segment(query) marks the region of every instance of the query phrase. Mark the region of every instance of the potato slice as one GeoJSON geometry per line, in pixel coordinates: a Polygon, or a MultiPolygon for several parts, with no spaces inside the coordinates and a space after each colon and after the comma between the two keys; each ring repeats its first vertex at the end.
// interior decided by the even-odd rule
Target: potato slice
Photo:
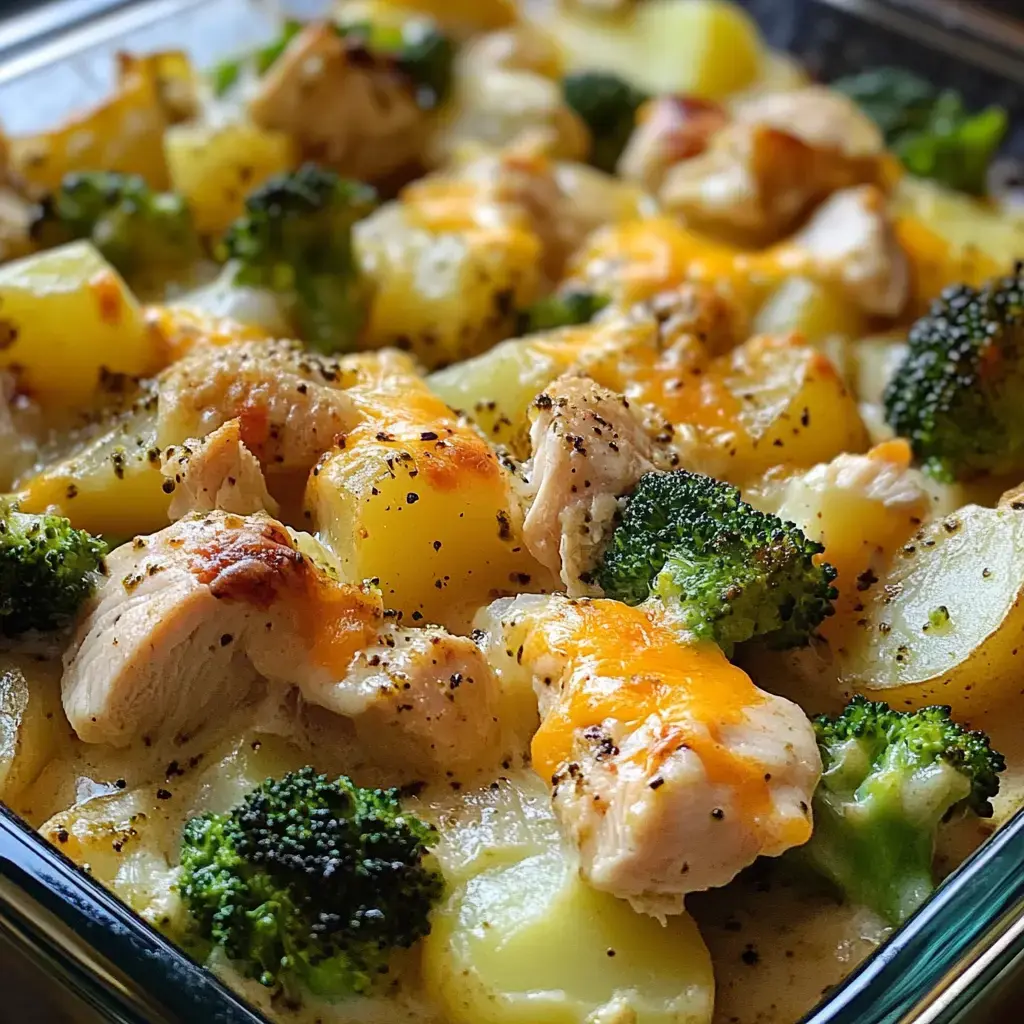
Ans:
{"type": "Polygon", "coordinates": [[[0,800],[18,811],[18,798],[55,754],[61,741],[70,731],[61,706],[60,680],[61,666],[59,658],[44,660],[7,653],[0,658],[0,800]]]}
{"type": "Polygon", "coordinates": [[[722,0],[644,0],[623,18],[600,18],[567,8],[552,17],[549,28],[565,48],[567,65],[573,69],[600,69],[614,72],[651,93],[679,93],[717,100],[753,84],[761,73],[763,57],[761,40],[755,23],[738,5],[722,0]]]}
{"type": "Polygon", "coordinates": [[[862,337],[867,331],[867,324],[864,314],[835,287],[803,277],[793,277],[785,280],[770,295],[755,317],[752,325],[754,333],[777,334],[793,331],[798,332],[808,343],[817,347],[825,347],[838,338],[852,339],[862,337]]]}
{"type": "Polygon", "coordinates": [[[428,384],[447,404],[467,415],[493,443],[506,445],[522,458],[529,454],[528,431],[528,411],[530,403],[546,386],[568,369],[582,350],[599,343],[600,331],[590,326],[569,328],[502,342],[481,355],[436,372],[428,378],[428,384]]]}
{"type": "Polygon", "coordinates": [[[465,798],[463,817],[441,825],[444,836],[437,855],[451,888],[447,902],[435,913],[432,932],[423,945],[424,978],[451,1024],[581,1024],[608,1019],[639,1020],[649,1024],[703,1024],[711,1020],[714,986],[710,957],[690,916],[672,917],[666,926],[632,910],[626,902],[592,889],[580,878],[574,851],[564,847],[542,779],[516,776],[465,798]]]}
{"type": "Polygon", "coordinates": [[[945,703],[965,717],[1019,692],[1024,640],[1024,512],[1014,507],[988,508],[971,505],[923,529],[898,553],[888,575],[876,582],[865,581],[863,613],[835,655],[843,686],[903,708],[945,703]]]}
{"type": "Polygon", "coordinates": [[[151,533],[167,525],[170,496],[164,492],[156,425],[156,404],[153,396],[148,402],[144,397],[133,408],[118,416],[107,429],[41,471],[19,482],[16,491],[22,511],[41,512],[51,507],[71,520],[75,526],[104,536],[115,542],[128,539],[134,535],[151,533]]]}
{"type": "Polygon", "coordinates": [[[293,140],[284,133],[266,130],[250,124],[239,123],[216,127],[200,124],[184,124],[171,127],[164,133],[163,144],[172,188],[183,196],[189,204],[197,230],[206,235],[220,235],[243,211],[244,197],[274,174],[287,171],[298,164],[298,156],[293,140]]]}
{"type": "Polygon", "coordinates": [[[88,242],[76,242],[0,266],[0,368],[16,369],[19,386],[45,402],[73,406],[90,398],[105,372],[141,375],[157,370],[161,356],[159,342],[147,329],[141,309],[121,277],[88,242]]]}

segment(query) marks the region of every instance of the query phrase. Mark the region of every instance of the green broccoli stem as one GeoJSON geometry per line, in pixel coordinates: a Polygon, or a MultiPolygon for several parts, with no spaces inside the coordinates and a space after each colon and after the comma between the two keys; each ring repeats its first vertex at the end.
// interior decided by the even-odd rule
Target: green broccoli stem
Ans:
{"type": "Polygon", "coordinates": [[[908,821],[898,803],[891,800],[892,794],[874,795],[852,806],[820,790],[813,801],[814,839],[805,849],[805,855],[816,870],[838,887],[850,903],[871,908],[892,924],[900,924],[923,904],[935,888],[933,867],[935,835],[933,831],[908,821]]]}

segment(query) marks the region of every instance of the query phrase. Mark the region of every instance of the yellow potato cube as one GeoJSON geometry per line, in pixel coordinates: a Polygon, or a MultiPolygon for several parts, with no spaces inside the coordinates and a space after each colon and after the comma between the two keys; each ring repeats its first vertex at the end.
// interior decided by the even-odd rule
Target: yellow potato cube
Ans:
{"type": "Polygon", "coordinates": [[[160,367],[160,343],[147,329],[140,306],[120,276],[88,242],[77,242],[36,254],[0,267],[0,368],[15,369],[20,386],[42,401],[73,406],[86,400],[92,395],[105,371],[142,376],[160,367]]]}
{"type": "Polygon", "coordinates": [[[172,188],[184,196],[191,209],[196,227],[202,234],[219,235],[242,213],[245,196],[273,175],[290,170],[299,163],[294,141],[285,133],[266,130],[250,124],[238,123],[217,128],[199,124],[184,124],[171,127],[165,132],[163,143],[172,188]]]}

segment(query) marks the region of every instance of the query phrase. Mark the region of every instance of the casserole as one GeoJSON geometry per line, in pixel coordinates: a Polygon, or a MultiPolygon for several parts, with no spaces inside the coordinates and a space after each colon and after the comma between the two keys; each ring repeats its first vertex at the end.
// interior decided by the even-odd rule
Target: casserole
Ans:
{"type": "MultiPolygon", "coordinates": [[[[204,972],[199,971],[116,902],[5,815],[4,872],[5,929],[57,972],[63,983],[121,1020],[200,1019],[232,1021],[258,1018],[204,972]]],[[[949,1021],[962,1019],[1011,971],[1020,952],[1024,894],[1013,879],[1021,856],[1023,822],[1018,816],[955,873],[933,899],[886,946],[806,1019],[810,1021],[949,1021]]],[[[867,60],[867,41],[858,48],[854,26],[870,25],[870,60],[876,63],[888,44],[901,64],[926,70],[941,61],[943,80],[949,80],[948,51],[976,60],[966,65],[962,90],[1019,110],[1020,84],[1012,30],[998,31],[984,16],[954,23],[931,5],[865,3],[801,4],[773,23],[767,8],[752,4],[772,40],[836,77],[844,61],[857,68],[867,60]]],[[[31,26],[13,30],[0,79],[18,113],[50,119],[50,111],[29,102],[45,76],[49,101],[63,105],[56,83],[64,75],[78,95],[78,74],[90,81],[110,50],[127,45],[140,51],[182,42],[179,33],[186,18],[197,39],[196,61],[205,65],[223,54],[217,39],[231,38],[233,51],[266,37],[272,21],[261,23],[250,8],[220,2],[216,5],[144,4],[93,11],[66,32],[44,23],[37,28],[45,37],[40,43],[31,26]]]]}

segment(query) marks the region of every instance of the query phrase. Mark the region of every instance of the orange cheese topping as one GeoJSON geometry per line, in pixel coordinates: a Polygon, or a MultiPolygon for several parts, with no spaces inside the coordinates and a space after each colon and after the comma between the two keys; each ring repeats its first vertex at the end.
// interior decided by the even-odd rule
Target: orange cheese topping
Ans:
{"type": "Polygon", "coordinates": [[[770,793],[761,764],[729,747],[722,739],[722,728],[741,723],[747,710],[765,702],[765,695],[712,644],[681,644],[677,633],[644,610],[605,599],[560,606],[558,614],[539,618],[523,646],[524,663],[555,653],[564,663],[560,698],[535,735],[532,744],[533,766],[547,779],[572,758],[575,739],[580,731],[613,719],[633,729],[653,716],[659,716],[664,730],[657,748],[643,751],[643,767],[653,775],[666,758],[684,743],[699,755],[711,782],[735,787],[737,800],[750,820],[766,819],[771,813],[770,793]]]}
{"type": "Polygon", "coordinates": [[[163,354],[163,363],[168,364],[181,360],[196,344],[207,344],[219,347],[240,341],[265,340],[270,336],[261,328],[222,317],[213,316],[191,309],[161,306],[146,307],[145,315],[148,328],[159,341],[163,354]]]}
{"type": "Polygon", "coordinates": [[[368,363],[365,378],[349,390],[363,420],[344,440],[344,450],[367,444],[382,444],[394,449],[398,458],[413,458],[417,470],[438,490],[452,490],[470,484],[478,486],[481,478],[499,480],[501,469],[494,450],[470,425],[460,420],[442,400],[433,394],[412,368],[413,363],[384,358],[373,369],[368,363]]]}

